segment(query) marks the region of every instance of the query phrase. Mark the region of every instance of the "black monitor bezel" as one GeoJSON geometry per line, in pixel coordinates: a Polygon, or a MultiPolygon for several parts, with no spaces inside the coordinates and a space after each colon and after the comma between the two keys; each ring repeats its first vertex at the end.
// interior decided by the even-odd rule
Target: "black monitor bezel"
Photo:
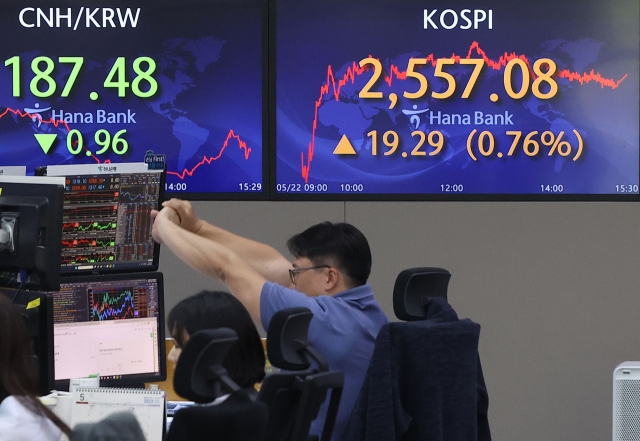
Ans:
{"type": "MultiPolygon", "coordinates": [[[[0,266],[11,272],[18,274],[20,270],[25,270],[37,277],[28,277],[23,284],[16,282],[3,285],[9,288],[16,288],[21,285],[24,290],[34,290],[47,291],[59,289],[61,254],[61,244],[63,209],[64,185],[56,183],[52,179],[16,176],[0,178],[0,213],[4,207],[11,207],[26,216],[28,212],[32,216],[27,216],[25,221],[39,229],[38,235],[42,233],[41,228],[45,228],[44,240],[38,246],[33,240],[32,255],[28,258],[33,260],[33,268],[21,268],[19,263],[11,262],[21,258],[6,256],[4,252],[0,255],[0,266]],[[37,219],[32,218],[34,209],[37,213],[37,219]]],[[[18,253],[25,253],[24,244],[17,243],[18,253]]],[[[18,243],[22,234],[18,220],[18,243]]]]}
{"type": "MultiPolygon", "coordinates": [[[[108,379],[100,378],[100,387],[142,387],[144,383],[158,382],[166,380],[167,373],[166,362],[166,349],[165,340],[166,336],[165,327],[164,292],[164,280],[162,272],[148,272],[144,273],[130,273],[87,275],[83,275],[67,277],[62,278],[61,283],[96,283],[108,281],[122,281],[146,279],[156,279],[158,286],[158,341],[159,375],[143,374],[129,375],[122,379],[108,379]]],[[[69,387],[70,379],[54,380],[56,390],[68,391],[69,387]]],[[[54,339],[51,339],[53,344],[55,344],[54,339]]]]}

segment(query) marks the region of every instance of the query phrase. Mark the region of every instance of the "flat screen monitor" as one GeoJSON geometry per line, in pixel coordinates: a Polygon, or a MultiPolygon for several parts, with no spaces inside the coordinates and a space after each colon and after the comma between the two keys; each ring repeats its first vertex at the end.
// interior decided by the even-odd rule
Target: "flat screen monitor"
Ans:
{"type": "Polygon", "coordinates": [[[59,288],[60,264],[64,178],[56,178],[25,176],[0,176],[0,286],[13,287],[21,287],[27,289],[53,290],[59,288]]]}
{"type": "Polygon", "coordinates": [[[152,238],[152,219],[150,213],[152,209],[158,209],[164,197],[164,174],[162,170],[150,169],[146,163],[119,163],[121,164],[48,166],[46,170],[47,176],[65,176],[64,206],[62,227],[61,272],[65,274],[95,272],[149,271],[158,269],[159,246],[152,238]]]}
{"type": "Polygon", "coordinates": [[[77,276],[65,278],[61,284],[60,291],[51,293],[53,297],[54,325],[55,379],[57,388],[66,389],[70,379],[99,375],[101,385],[112,386],[122,386],[166,380],[166,363],[163,277],[161,273],[152,273],[121,275],[77,276]]]}
{"type": "Polygon", "coordinates": [[[140,0],[136,2],[113,0],[83,4],[73,0],[51,1],[3,0],[0,4],[0,24],[4,37],[0,53],[0,145],[3,165],[26,165],[28,175],[41,164],[98,164],[143,161],[147,150],[166,156],[167,172],[166,190],[187,199],[262,199],[266,194],[264,151],[266,126],[263,122],[263,97],[266,93],[266,25],[266,0],[140,0]]]}
{"type": "Polygon", "coordinates": [[[271,59],[275,148],[272,159],[273,196],[278,199],[577,200],[639,200],[639,63],[640,5],[637,0],[497,1],[472,2],[371,0],[367,1],[310,0],[273,0],[272,4],[271,40],[275,44],[271,59]]]}

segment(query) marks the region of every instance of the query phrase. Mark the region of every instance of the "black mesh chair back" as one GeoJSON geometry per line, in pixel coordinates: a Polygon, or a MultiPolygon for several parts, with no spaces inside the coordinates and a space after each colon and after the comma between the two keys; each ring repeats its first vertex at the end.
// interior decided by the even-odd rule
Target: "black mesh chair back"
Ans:
{"type": "Polygon", "coordinates": [[[197,403],[208,403],[223,395],[239,390],[238,386],[230,379],[222,363],[229,349],[237,340],[237,334],[229,328],[219,328],[197,331],[191,336],[182,350],[179,361],[176,367],[174,377],[174,389],[178,395],[197,403]]]}
{"type": "Polygon", "coordinates": [[[263,441],[266,432],[268,411],[265,404],[253,400],[250,393],[240,388],[229,376],[222,364],[229,349],[237,340],[237,334],[233,330],[225,328],[198,331],[190,336],[182,351],[174,374],[174,390],[181,396],[191,401],[202,404],[183,409],[176,412],[165,441],[206,441],[214,439],[218,441],[263,441]],[[230,395],[219,404],[212,404],[213,401],[226,395],[230,395]]]}
{"type": "Polygon", "coordinates": [[[309,434],[311,422],[317,417],[319,409],[327,397],[327,393],[331,392],[329,407],[321,437],[321,441],[327,441],[331,438],[344,383],[344,372],[331,372],[325,359],[313,347],[307,338],[308,328],[313,314],[306,308],[288,308],[278,312],[272,317],[267,334],[267,351],[269,360],[273,366],[291,371],[267,375],[259,392],[258,400],[266,404],[269,410],[269,417],[266,436],[266,441],[307,441],[312,438],[309,434]],[[318,368],[310,368],[313,361],[318,368]]]}

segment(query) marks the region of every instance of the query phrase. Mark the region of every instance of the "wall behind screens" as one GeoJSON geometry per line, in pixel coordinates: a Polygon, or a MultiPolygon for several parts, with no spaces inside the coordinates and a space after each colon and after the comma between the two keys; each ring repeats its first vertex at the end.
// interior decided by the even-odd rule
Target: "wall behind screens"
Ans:
{"type": "Polygon", "coordinates": [[[275,151],[272,159],[276,199],[493,199],[638,200],[639,168],[639,4],[633,0],[501,1],[487,0],[472,3],[375,0],[346,2],[334,0],[275,0],[272,6],[275,73],[275,151]]]}
{"type": "Polygon", "coordinates": [[[188,0],[179,2],[154,0],[87,2],[64,0],[57,2],[6,0],[0,4],[0,22],[4,35],[4,43],[0,49],[0,146],[0,165],[26,165],[30,175],[38,165],[144,161],[146,151],[167,155],[167,191],[191,199],[260,199],[266,197],[266,164],[264,160],[263,87],[267,39],[263,37],[266,9],[261,0],[188,0]]]}

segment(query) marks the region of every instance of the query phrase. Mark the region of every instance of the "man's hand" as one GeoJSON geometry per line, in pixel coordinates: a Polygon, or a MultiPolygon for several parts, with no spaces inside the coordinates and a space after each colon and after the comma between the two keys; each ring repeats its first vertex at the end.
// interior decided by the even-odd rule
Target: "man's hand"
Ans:
{"type": "Polygon", "coordinates": [[[163,207],[174,209],[180,219],[179,225],[183,228],[195,234],[197,234],[203,225],[203,221],[199,218],[197,216],[190,202],[175,198],[169,200],[162,203],[163,207]]]}
{"type": "Polygon", "coordinates": [[[164,207],[161,211],[153,210],[151,212],[151,216],[155,218],[153,223],[152,234],[153,239],[158,243],[162,243],[162,236],[164,231],[164,227],[167,222],[180,226],[181,221],[180,217],[177,212],[173,208],[169,207],[164,207]]]}

